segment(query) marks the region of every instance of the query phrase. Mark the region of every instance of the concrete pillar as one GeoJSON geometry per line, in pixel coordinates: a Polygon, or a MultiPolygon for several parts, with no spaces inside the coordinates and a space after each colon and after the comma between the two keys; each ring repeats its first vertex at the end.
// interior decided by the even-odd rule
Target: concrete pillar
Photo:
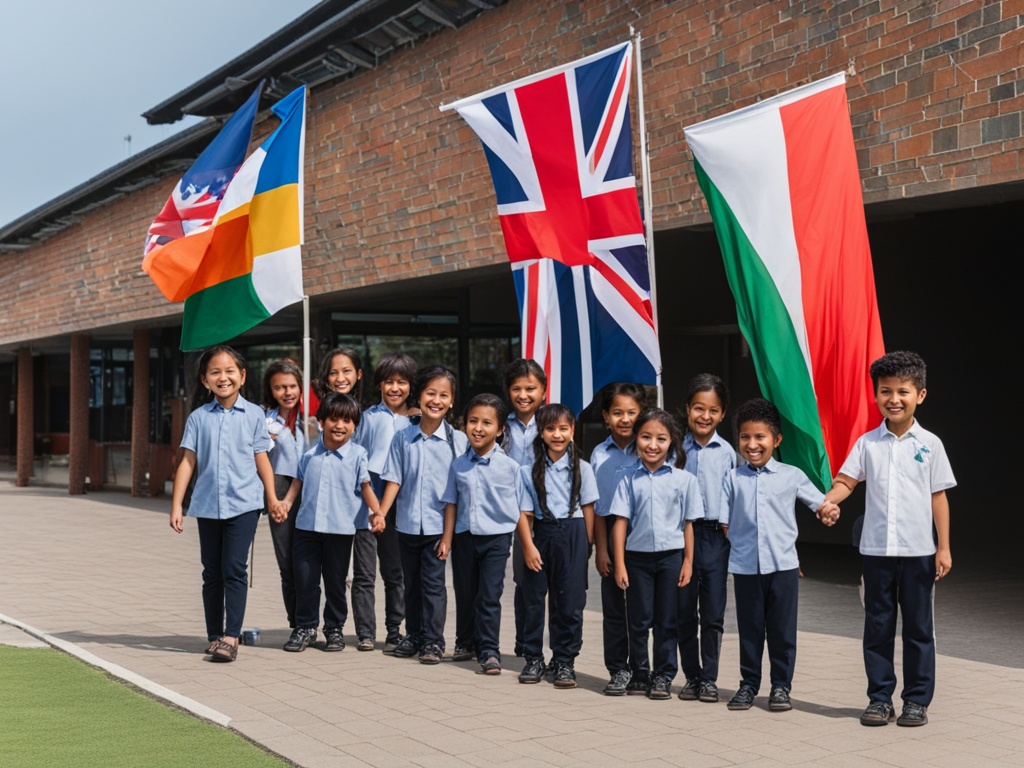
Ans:
{"type": "Polygon", "coordinates": [[[69,404],[70,426],[69,471],[69,495],[85,494],[85,481],[88,470],[90,361],[89,360],[90,338],[88,334],[76,333],[71,335],[70,366],[70,400],[69,404]]]}
{"type": "Polygon", "coordinates": [[[135,328],[133,338],[134,363],[133,368],[132,432],[131,445],[131,492],[133,496],[149,496],[148,476],[150,460],[149,426],[150,422],[150,391],[149,387],[150,369],[150,337],[149,330],[145,328],[135,328]]]}
{"type": "Polygon", "coordinates": [[[33,360],[29,348],[18,349],[16,411],[16,427],[17,431],[16,452],[16,485],[20,487],[28,486],[32,475],[34,457],[33,376],[33,360]]]}

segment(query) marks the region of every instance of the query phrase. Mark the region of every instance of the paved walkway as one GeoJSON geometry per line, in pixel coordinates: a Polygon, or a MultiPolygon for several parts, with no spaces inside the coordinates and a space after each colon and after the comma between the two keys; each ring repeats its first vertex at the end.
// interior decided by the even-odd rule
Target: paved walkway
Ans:
{"type": "MultiPolygon", "coordinates": [[[[301,766],[545,766],[607,765],[678,766],[778,765],[853,766],[861,765],[1024,766],[1024,671],[1011,660],[1007,666],[940,654],[937,693],[927,728],[863,728],[856,720],[865,702],[859,641],[820,629],[818,606],[856,601],[856,587],[804,580],[793,712],[768,713],[763,696],[751,712],[729,712],[723,704],[604,697],[599,610],[587,610],[583,652],[577,664],[581,688],[568,691],[516,683],[519,661],[507,656],[508,670],[496,679],[477,675],[475,663],[447,663],[433,667],[354,650],[353,644],[341,654],[281,652],[286,635],[268,529],[261,522],[255,552],[255,583],[251,591],[246,625],[262,628],[263,646],[242,648],[236,664],[217,665],[204,662],[198,543],[194,521],[187,521],[185,534],[176,537],[167,526],[167,500],[138,500],[112,493],[73,498],[56,489],[18,489],[0,482],[0,613],[56,636],[228,716],[231,727],[301,766]]],[[[731,695],[738,667],[736,638],[730,629],[723,648],[723,695],[731,695]]],[[[502,646],[512,648],[511,599],[505,599],[502,646]]],[[[8,627],[0,630],[0,643],[18,634],[8,627]]],[[[1004,618],[1020,622],[1016,607],[1004,618]]]]}

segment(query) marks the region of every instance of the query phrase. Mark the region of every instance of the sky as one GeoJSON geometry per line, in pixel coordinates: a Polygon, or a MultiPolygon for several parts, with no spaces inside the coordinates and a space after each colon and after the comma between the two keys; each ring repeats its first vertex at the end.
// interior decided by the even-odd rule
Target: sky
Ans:
{"type": "Polygon", "coordinates": [[[200,121],[191,117],[166,126],[148,126],[142,114],[269,36],[316,4],[318,0],[220,0],[200,3],[193,0],[159,3],[148,0],[36,0],[28,2],[3,2],[0,8],[0,220],[1,227],[129,157],[127,135],[133,155],[200,121]]]}

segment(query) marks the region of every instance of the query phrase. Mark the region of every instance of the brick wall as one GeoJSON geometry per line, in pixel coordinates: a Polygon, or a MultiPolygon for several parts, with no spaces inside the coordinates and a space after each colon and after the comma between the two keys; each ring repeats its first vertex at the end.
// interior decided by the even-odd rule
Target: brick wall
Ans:
{"type": "MultiPolygon", "coordinates": [[[[682,127],[837,71],[850,71],[848,90],[866,203],[927,195],[1024,179],[1021,111],[1024,106],[1024,0],[996,2],[909,1],[833,2],[571,2],[542,4],[515,0],[454,32],[445,32],[391,58],[378,70],[312,93],[308,112],[305,283],[313,296],[390,280],[442,273],[505,260],[484,156],[475,137],[454,113],[439,113],[438,105],[607,47],[625,39],[631,23],[644,34],[643,60],[657,229],[669,229],[708,221],[683,138],[682,127]]],[[[0,342],[8,343],[126,322],[156,321],[177,315],[138,269],[142,238],[149,221],[163,203],[174,180],[168,179],[88,216],[84,222],[21,254],[0,256],[6,322],[0,342]]]]}

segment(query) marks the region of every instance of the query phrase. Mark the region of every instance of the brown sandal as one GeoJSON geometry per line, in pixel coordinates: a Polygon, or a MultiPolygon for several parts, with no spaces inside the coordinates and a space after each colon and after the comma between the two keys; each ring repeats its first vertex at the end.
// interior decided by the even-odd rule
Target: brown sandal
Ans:
{"type": "Polygon", "coordinates": [[[210,661],[223,663],[232,662],[237,658],[237,646],[228,643],[221,639],[216,642],[210,654],[210,661]]]}
{"type": "Polygon", "coordinates": [[[220,637],[210,641],[205,651],[205,655],[212,655],[214,652],[217,646],[221,641],[220,637]]]}

